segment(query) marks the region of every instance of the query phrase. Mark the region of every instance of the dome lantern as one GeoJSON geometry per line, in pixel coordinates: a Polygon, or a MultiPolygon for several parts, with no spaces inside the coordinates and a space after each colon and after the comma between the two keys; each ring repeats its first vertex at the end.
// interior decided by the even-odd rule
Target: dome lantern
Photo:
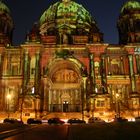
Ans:
{"type": "Polygon", "coordinates": [[[62,0],[62,2],[68,2],[72,0],[70,0],[62,0]]]}

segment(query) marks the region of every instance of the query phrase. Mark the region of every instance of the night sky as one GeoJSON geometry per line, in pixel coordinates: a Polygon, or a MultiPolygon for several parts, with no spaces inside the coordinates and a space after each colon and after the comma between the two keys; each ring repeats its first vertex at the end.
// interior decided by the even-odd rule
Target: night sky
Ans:
{"type": "MultiPolygon", "coordinates": [[[[13,44],[16,45],[20,44],[24,42],[26,33],[30,30],[34,22],[38,21],[45,10],[52,4],[60,0],[3,0],[4,2],[9,8],[14,21],[14,26],[15,26],[13,38],[13,44]]],[[[116,44],[118,43],[118,32],[116,27],[116,23],[119,16],[120,10],[123,5],[127,0],[74,0],[78,3],[83,5],[91,14],[95,19],[101,32],[104,33],[104,41],[105,43],[116,44]]]]}

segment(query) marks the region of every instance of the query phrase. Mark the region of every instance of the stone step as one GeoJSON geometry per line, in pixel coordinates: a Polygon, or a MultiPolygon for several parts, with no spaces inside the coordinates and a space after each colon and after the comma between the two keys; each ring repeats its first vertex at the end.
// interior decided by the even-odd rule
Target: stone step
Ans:
{"type": "Polygon", "coordinates": [[[47,119],[55,117],[60,117],[58,118],[64,119],[77,118],[82,119],[82,113],[74,113],[76,112],[72,113],[68,113],[62,112],[60,113],[50,113],[45,116],[42,117],[42,119],[47,119]]]}

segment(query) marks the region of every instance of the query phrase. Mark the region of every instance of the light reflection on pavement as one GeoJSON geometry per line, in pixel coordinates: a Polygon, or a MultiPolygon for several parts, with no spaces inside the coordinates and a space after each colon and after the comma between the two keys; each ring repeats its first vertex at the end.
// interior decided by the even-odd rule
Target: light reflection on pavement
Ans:
{"type": "Polygon", "coordinates": [[[39,125],[39,127],[34,128],[36,129],[29,130],[23,133],[19,134],[15,136],[10,137],[3,140],[67,140],[68,130],[68,125],[47,125],[43,124],[45,125],[39,125]]]}

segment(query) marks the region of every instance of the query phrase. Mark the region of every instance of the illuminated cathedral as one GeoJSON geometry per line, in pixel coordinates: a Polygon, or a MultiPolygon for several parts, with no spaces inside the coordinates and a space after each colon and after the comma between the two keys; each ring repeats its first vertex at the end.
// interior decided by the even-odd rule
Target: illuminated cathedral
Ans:
{"type": "Polygon", "coordinates": [[[58,1],[45,10],[38,21],[32,27],[27,35],[24,43],[17,46],[12,45],[12,36],[14,27],[11,10],[2,2],[0,2],[0,112],[14,114],[18,115],[22,113],[22,117],[32,117],[30,116],[41,117],[55,115],[63,115],[67,117],[77,115],[82,115],[82,118],[93,116],[108,117],[112,115],[123,116],[139,116],[140,102],[140,2],[133,0],[128,0],[122,7],[117,21],[117,26],[119,37],[119,43],[114,45],[106,43],[104,43],[103,34],[98,27],[97,23],[88,11],[80,4],[72,0],[58,0],[58,1]]]}

